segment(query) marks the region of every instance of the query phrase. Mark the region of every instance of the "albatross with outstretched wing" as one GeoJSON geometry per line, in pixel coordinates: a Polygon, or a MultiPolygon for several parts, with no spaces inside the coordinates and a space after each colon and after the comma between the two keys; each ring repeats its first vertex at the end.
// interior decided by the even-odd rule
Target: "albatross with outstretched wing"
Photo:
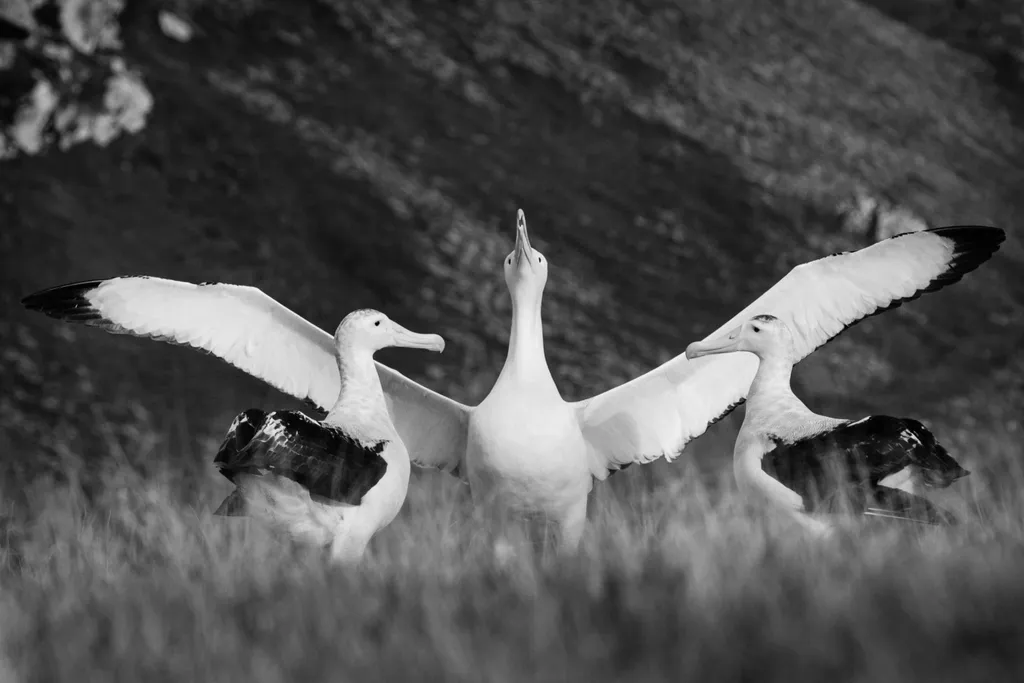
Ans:
{"type": "Polygon", "coordinates": [[[929,489],[945,488],[968,474],[920,421],[875,414],[858,420],[839,419],[813,413],[792,391],[790,380],[794,363],[793,336],[787,324],[770,314],[759,314],[720,339],[693,343],[687,347],[686,358],[697,359],[715,354],[748,352],[760,360],[749,391],[746,414],[734,447],[734,474],[740,491],[760,503],[788,515],[814,531],[830,531],[829,517],[844,507],[859,514],[920,523],[950,523],[954,518],[926,498],[929,489]]]}
{"type": "Polygon", "coordinates": [[[332,559],[346,563],[360,560],[371,538],[394,519],[405,501],[410,473],[409,455],[391,420],[379,377],[372,363],[375,351],[392,346],[443,351],[444,341],[439,335],[412,333],[377,310],[365,309],[349,313],[335,331],[336,362],[343,380],[332,407],[322,422],[315,421],[297,411],[246,410],[235,418],[214,460],[216,467],[237,487],[213,514],[229,516],[251,515],[298,538],[327,548],[332,559]]]}
{"type": "MultiPolygon", "coordinates": [[[[512,328],[506,362],[492,390],[477,407],[466,406],[427,389],[380,363],[376,365],[394,423],[415,465],[439,468],[469,481],[475,501],[495,501],[525,513],[539,513],[559,527],[563,548],[576,548],[585,524],[587,498],[594,478],[601,480],[627,465],[677,457],[687,443],[745,399],[758,364],[751,354],[734,354],[689,360],[682,354],[634,380],[581,402],[563,401],[545,360],[541,323],[541,305],[548,267],[545,257],[530,246],[524,214],[518,212],[516,245],[502,264],[513,302],[512,328]]],[[[329,409],[337,397],[341,380],[332,353],[331,336],[254,288],[225,284],[199,285],[148,277],[122,277],[65,285],[36,293],[22,300],[27,307],[64,320],[98,326],[111,332],[146,336],[204,349],[287,393],[329,409]]],[[[706,338],[715,338],[762,310],[772,310],[792,331],[800,359],[859,320],[955,282],[991,257],[1005,238],[1003,230],[989,227],[947,227],[896,236],[851,253],[836,254],[797,266],[759,298],[706,338]]]]}

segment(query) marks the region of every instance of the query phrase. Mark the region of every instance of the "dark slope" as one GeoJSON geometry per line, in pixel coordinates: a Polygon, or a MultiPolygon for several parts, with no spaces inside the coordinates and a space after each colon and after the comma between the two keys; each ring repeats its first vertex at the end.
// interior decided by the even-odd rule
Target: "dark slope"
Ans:
{"type": "MultiPolygon", "coordinates": [[[[125,46],[157,99],[149,128],[106,149],[86,146],[0,165],[0,299],[8,313],[0,328],[6,355],[0,379],[9,387],[0,432],[10,453],[46,453],[46,464],[121,447],[133,461],[171,447],[202,458],[241,407],[296,408],[295,403],[214,360],[185,349],[63,326],[19,306],[24,294],[59,283],[131,273],[255,285],[328,330],[353,307],[377,307],[410,327],[440,332],[450,341],[445,354],[428,362],[396,350],[379,358],[461,400],[478,401],[501,368],[510,307],[497,263],[511,246],[516,206],[524,207],[536,245],[553,263],[545,307],[548,359],[567,399],[591,395],[647,370],[711,330],[801,261],[866,244],[871,238],[841,229],[841,205],[860,191],[897,201],[935,224],[992,224],[1010,235],[995,258],[954,286],[866,321],[798,366],[797,387],[820,411],[937,414],[954,405],[951,422],[1004,420],[1021,401],[1015,353],[1024,332],[1019,222],[1024,213],[1024,132],[978,60],[855,3],[784,3],[752,12],[732,2],[633,5],[561,3],[541,12],[516,3],[390,3],[385,11],[372,2],[244,3],[245,11],[212,5],[194,15],[201,32],[190,44],[174,43],[156,30],[153,2],[139,1],[124,14],[125,46]],[[160,445],[144,446],[147,429],[161,436],[160,445]]],[[[10,465],[28,473],[39,461],[28,456],[10,465]]],[[[732,429],[735,415],[715,430],[732,429]]]]}

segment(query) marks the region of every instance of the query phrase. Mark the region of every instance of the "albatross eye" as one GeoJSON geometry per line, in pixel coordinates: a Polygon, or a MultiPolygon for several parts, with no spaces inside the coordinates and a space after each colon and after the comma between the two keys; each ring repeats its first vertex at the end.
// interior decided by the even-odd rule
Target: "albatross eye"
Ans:
{"type": "Polygon", "coordinates": [[[760,328],[755,326],[754,328],[753,326],[753,330],[755,333],[759,333],[761,330],[760,328]]]}
{"type": "Polygon", "coordinates": [[[380,320],[376,320],[374,324],[375,326],[379,326],[381,325],[381,321],[380,320]]]}

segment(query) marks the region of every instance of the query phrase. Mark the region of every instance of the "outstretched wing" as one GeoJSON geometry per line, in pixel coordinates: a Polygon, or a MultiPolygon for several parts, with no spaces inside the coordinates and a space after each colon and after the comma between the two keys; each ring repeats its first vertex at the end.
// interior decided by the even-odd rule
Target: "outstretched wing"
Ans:
{"type": "Polygon", "coordinates": [[[271,473],[294,481],[307,490],[314,499],[358,505],[366,494],[383,476],[388,467],[382,453],[387,441],[364,445],[337,428],[321,424],[296,411],[276,411],[267,415],[245,444],[239,449],[237,441],[244,437],[239,430],[246,425],[245,412],[236,419],[223,446],[215,458],[215,464],[232,483],[239,474],[257,475],[271,473]]]}
{"type": "MultiPolygon", "coordinates": [[[[32,294],[21,300],[26,307],[58,319],[98,327],[112,333],[147,337],[204,350],[290,395],[307,400],[326,411],[332,408],[340,392],[340,376],[334,354],[333,337],[254,287],[225,284],[197,284],[146,276],[128,276],[62,285],[32,294]]],[[[456,473],[464,451],[468,408],[416,383],[389,367],[376,363],[393,421],[414,463],[456,473]]]]}
{"type": "MultiPolygon", "coordinates": [[[[705,339],[717,338],[757,314],[771,314],[785,321],[793,332],[799,359],[805,356],[856,322],[958,281],[992,256],[1006,237],[998,228],[957,226],[903,234],[856,251],[833,255],[797,266],[769,290],[705,339]]],[[[682,354],[642,376],[602,394],[576,403],[578,418],[590,450],[593,471],[600,479],[633,462],[646,463],[661,457],[674,458],[692,440],[745,399],[759,362],[751,353],[731,353],[688,360],[682,354]]]]}
{"type": "Polygon", "coordinates": [[[465,469],[462,464],[466,448],[469,413],[468,407],[412,381],[393,369],[378,363],[377,367],[387,403],[393,422],[409,453],[412,462],[418,466],[439,469],[465,481],[465,469]]]}

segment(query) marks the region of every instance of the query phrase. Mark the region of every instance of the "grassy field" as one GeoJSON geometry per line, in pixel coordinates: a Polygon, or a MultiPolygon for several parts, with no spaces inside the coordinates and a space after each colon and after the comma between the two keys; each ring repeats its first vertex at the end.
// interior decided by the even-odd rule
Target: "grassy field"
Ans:
{"type": "MultiPolygon", "coordinates": [[[[420,477],[400,518],[374,540],[364,566],[354,571],[328,567],[318,553],[277,540],[248,522],[209,516],[229,486],[212,476],[188,491],[171,474],[126,479],[122,469],[97,499],[87,501],[75,485],[41,486],[23,517],[7,520],[3,568],[3,631],[10,681],[188,681],[403,680],[500,681],[730,680],[799,681],[1011,681],[1024,671],[1019,645],[1024,637],[1024,505],[1019,494],[1024,475],[975,473],[960,493],[967,506],[963,525],[952,529],[849,524],[828,541],[810,541],[742,506],[729,485],[713,486],[681,464],[678,479],[653,491],[640,487],[600,487],[591,504],[591,524],[578,558],[541,557],[521,542],[513,553],[496,553],[489,533],[475,523],[464,487],[441,475],[420,477]]],[[[983,454],[990,461],[1019,455],[1014,450],[983,454]]]]}
{"type": "Polygon", "coordinates": [[[1024,410],[1024,249],[1019,238],[1024,206],[1024,89],[1012,77],[1016,4],[967,2],[959,14],[942,0],[696,1],[427,1],[133,0],[123,14],[124,57],[142,74],[156,101],[149,127],[104,149],[88,145],[0,164],[0,653],[0,681],[580,680],[1015,681],[1024,669],[1024,506],[1020,416],[1024,410]],[[298,404],[214,359],[186,350],[64,325],[20,309],[22,295],[59,282],[132,273],[256,285],[326,330],[358,306],[378,307],[409,328],[443,334],[450,345],[440,357],[385,351],[379,358],[433,388],[471,404],[480,400],[502,367],[510,307],[497,265],[511,246],[515,208],[525,208],[534,242],[553,264],[544,307],[547,359],[567,400],[601,392],[668,359],[727,319],[800,261],[867,244],[876,237],[843,222],[850,201],[865,195],[897,205],[934,224],[998,224],[1010,237],[994,259],[957,285],[856,326],[797,366],[794,384],[813,409],[850,417],[872,412],[922,417],[972,474],[948,500],[966,522],[953,530],[852,526],[826,543],[810,543],[745,508],[735,495],[727,461],[743,409],[716,425],[676,462],[630,468],[595,489],[583,551],[573,560],[495,553],[491,537],[473,521],[465,489],[441,475],[417,472],[401,517],[374,542],[366,567],[345,572],[242,521],[209,518],[229,488],[209,463],[231,418],[244,408],[284,409],[298,404]],[[190,15],[199,30],[188,45],[169,40],[156,28],[156,7],[168,5],[190,15]]]}

